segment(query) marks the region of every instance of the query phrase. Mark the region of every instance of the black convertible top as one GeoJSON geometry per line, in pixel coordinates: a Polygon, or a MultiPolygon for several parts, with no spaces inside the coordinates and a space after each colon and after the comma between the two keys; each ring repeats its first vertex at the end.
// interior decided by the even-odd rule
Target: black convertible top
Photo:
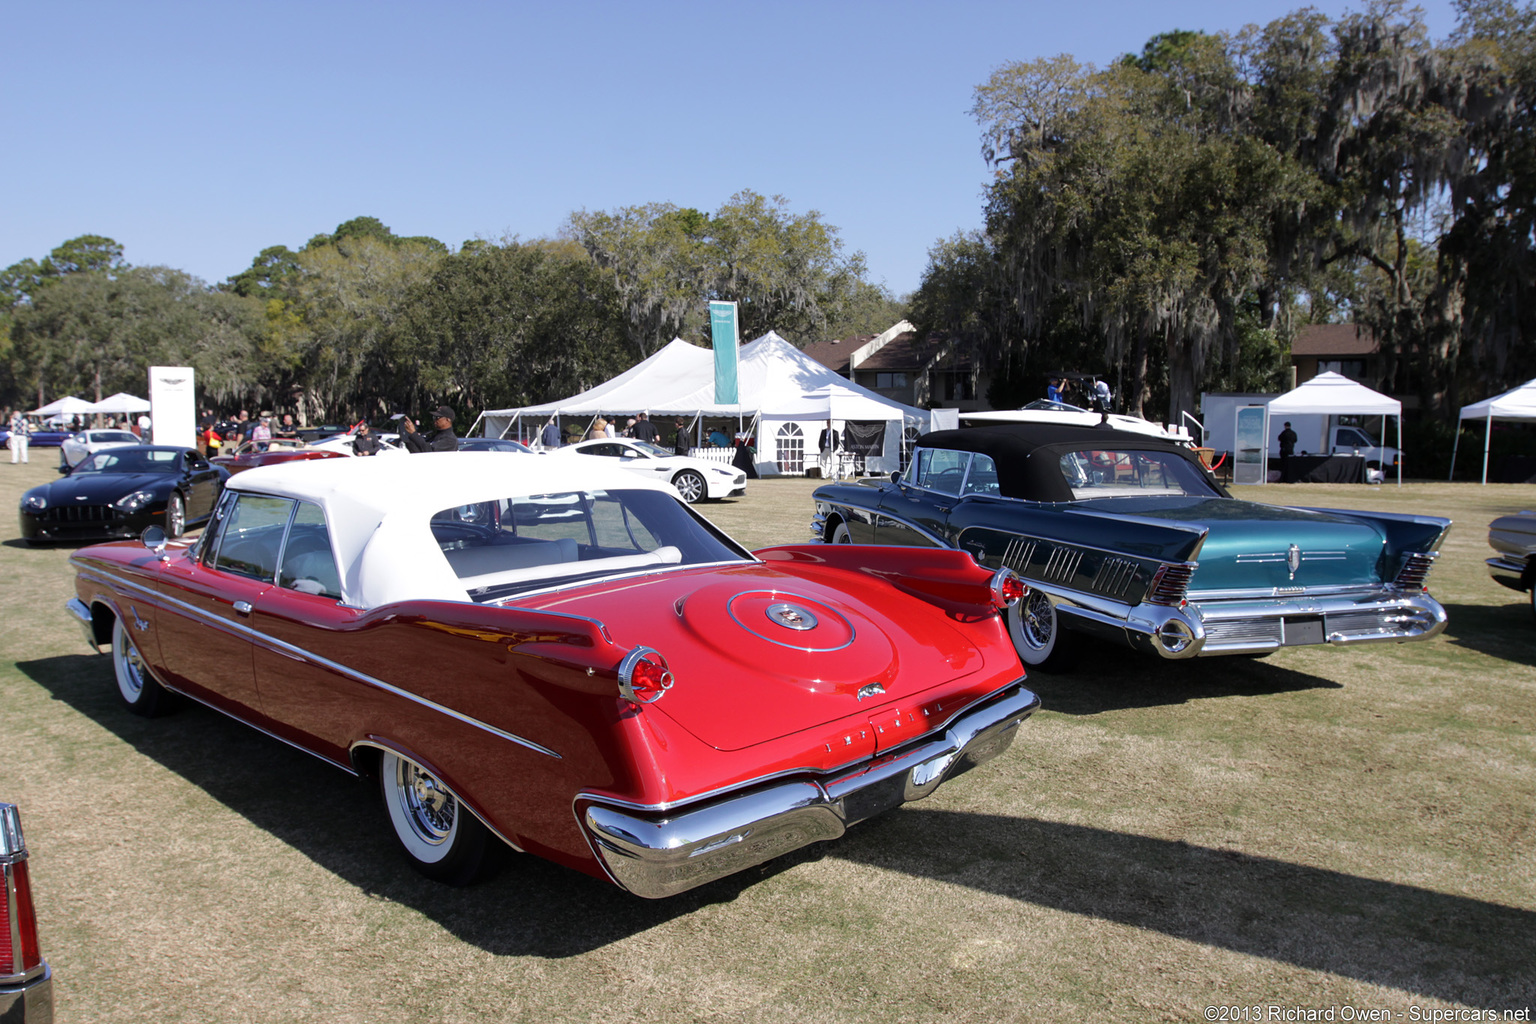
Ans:
{"type": "MultiPolygon", "coordinates": [[[[1063,476],[1058,458],[1066,451],[1105,449],[1121,451],[1151,451],[1172,453],[1194,464],[1209,479],[1207,472],[1190,449],[1147,435],[1103,426],[1083,426],[1047,423],[1007,423],[933,432],[919,438],[916,446],[980,453],[991,457],[997,470],[1000,495],[1039,502],[1065,502],[1074,500],[1072,488],[1063,476]]],[[[1212,480],[1212,485],[1221,494],[1227,493],[1212,480]]]]}

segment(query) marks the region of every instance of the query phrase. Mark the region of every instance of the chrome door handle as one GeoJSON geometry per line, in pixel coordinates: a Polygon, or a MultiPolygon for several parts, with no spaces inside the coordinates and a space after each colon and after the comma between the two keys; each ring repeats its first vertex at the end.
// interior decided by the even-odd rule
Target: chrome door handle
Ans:
{"type": "Polygon", "coordinates": [[[234,612],[242,616],[249,616],[254,607],[249,602],[243,601],[236,601],[233,605],[234,612]]]}

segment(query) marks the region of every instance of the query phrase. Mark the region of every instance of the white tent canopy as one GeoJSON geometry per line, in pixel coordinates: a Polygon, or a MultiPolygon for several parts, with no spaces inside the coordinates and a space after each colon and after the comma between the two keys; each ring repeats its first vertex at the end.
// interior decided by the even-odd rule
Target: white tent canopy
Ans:
{"type": "Polygon", "coordinates": [[[32,415],[40,416],[45,418],[57,416],[71,416],[89,413],[94,409],[91,403],[74,396],[66,396],[32,411],[32,415]]]}
{"type": "Polygon", "coordinates": [[[89,404],[82,412],[92,413],[119,414],[146,413],[151,410],[151,403],[147,400],[124,392],[115,394],[98,402],[89,404]]]}
{"type": "MultiPolygon", "coordinates": [[[[1393,416],[1398,420],[1398,450],[1402,449],[1401,402],[1373,390],[1338,373],[1330,371],[1319,374],[1299,387],[1272,400],[1267,404],[1265,436],[1270,436],[1270,420],[1290,415],[1309,414],[1393,416]]],[[[1398,462],[1398,484],[1401,485],[1401,458],[1398,462]]]]}
{"type": "MultiPolygon", "coordinates": [[[[1514,389],[1473,404],[1462,407],[1458,420],[1483,420],[1485,424],[1485,443],[1482,472],[1482,483],[1486,485],[1492,420],[1536,420],[1536,378],[1514,389]]],[[[1451,475],[1454,476],[1456,451],[1459,446],[1459,429],[1453,448],[1451,475]]]]}
{"type": "Polygon", "coordinates": [[[898,468],[903,428],[927,429],[928,412],[898,403],[856,384],[808,356],[772,331],[740,348],[738,363],[738,404],[715,403],[713,352],[677,339],[641,363],[595,388],[558,402],[482,412],[485,434],[503,437],[522,417],[577,416],[645,411],[654,416],[733,417],[759,420],[759,469],[778,473],[780,461],[790,465],[797,460],[778,457],[789,452],[809,453],[825,421],[886,421],[887,427],[883,456],[867,459],[866,468],[873,472],[898,468]]]}

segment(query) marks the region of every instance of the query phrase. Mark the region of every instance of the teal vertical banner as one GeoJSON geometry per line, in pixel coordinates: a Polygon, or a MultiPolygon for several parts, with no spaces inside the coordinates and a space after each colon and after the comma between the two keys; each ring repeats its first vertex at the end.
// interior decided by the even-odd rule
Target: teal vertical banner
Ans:
{"type": "Polygon", "coordinates": [[[739,340],[737,322],[737,306],[736,302],[713,301],[709,303],[711,330],[715,369],[715,403],[720,404],[735,404],[739,403],[738,390],[738,352],[739,340]]]}

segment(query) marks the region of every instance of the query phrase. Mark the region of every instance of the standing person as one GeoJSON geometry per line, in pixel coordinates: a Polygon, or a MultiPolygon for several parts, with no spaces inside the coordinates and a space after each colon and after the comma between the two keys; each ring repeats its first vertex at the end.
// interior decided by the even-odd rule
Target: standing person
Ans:
{"type": "Polygon", "coordinates": [[[281,422],[273,431],[273,439],[293,442],[298,440],[298,433],[292,414],[283,414],[281,422]]]}
{"type": "Polygon", "coordinates": [[[1290,422],[1286,421],[1281,432],[1278,436],[1279,452],[1282,459],[1290,458],[1294,453],[1298,437],[1294,431],[1290,422]]]}
{"type": "Polygon", "coordinates": [[[29,462],[28,450],[30,431],[30,427],[25,416],[21,410],[17,409],[11,417],[9,426],[10,432],[9,444],[12,464],[29,462]]]}
{"type": "Polygon", "coordinates": [[[357,424],[356,431],[351,443],[355,456],[369,456],[376,455],[380,449],[380,444],[377,437],[373,435],[369,424],[364,420],[357,424]]]}
{"type": "Polygon", "coordinates": [[[1059,379],[1055,378],[1048,379],[1047,396],[1047,400],[1053,402],[1061,402],[1061,383],[1059,379]]]}
{"type": "Polygon", "coordinates": [[[674,423],[675,434],[674,439],[674,454],[682,456],[689,455],[691,448],[685,422],[679,417],[674,423]]]}
{"type": "Polygon", "coordinates": [[[258,451],[265,451],[269,449],[272,436],[272,431],[270,425],[270,417],[262,416],[256,426],[251,429],[250,438],[258,451]]]}
{"type": "Polygon", "coordinates": [[[607,437],[607,421],[599,413],[590,428],[587,438],[588,440],[604,438],[607,437]]]}
{"type": "Polygon", "coordinates": [[[818,439],[818,447],[823,478],[830,478],[832,468],[836,461],[836,452],[839,446],[840,440],[838,432],[834,429],[833,420],[829,418],[826,426],[820,433],[818,439]]]}
{"type": "Polygon", "coordinates": [[[552,450],[561,447],[562,443],[559,425],[556,415],[552,415],[542,429],[540,439],[541,446],[546,450],[552,450]]]}
{"type": "Polygon", "coordinates": [[[636,417],[629,417],[622,432],[622,437],[631,438],[635,436],[634,432],[637,422],[636,417]]]}
{"type": "Polygon", "coordinates": [[[615,417],[607,421],[605,429],[605,436],[609,438],[616,438],[618,434],[615,417]]]}
{"type": "Polygon", "coordinates": [[[659,437],[659,432],[653,423],[649,420],[648,413],[641,412],[631,432],[631,437],[641,442],[655,443],[659,437]]]}
{"type": "Polygon", "coordinates": [[[1281,466],[1281,481],[1288,483],[1295,482],[1295,472],[1292,467],[1292,460],[1298,438],[1289,421],[1286,421],[1282,430],[1278,436],[1278,441],[1281,466]]]}
{"type": "Polygon", "coordinates": [[[1112,410],[1112,393],[1106,381],[1098,378],[1093,387],[1093,398],[1098,410],[1105,414],[1112,410]]]}
{"type": "Polygon", "coordinates": [[[434,429],[430,435],[424,435],[419,432],[414,422],[407,416],[401,420],[401,441],[408,450],[415,453],[456,451],[458,447],[458,438],[453,428],[454,412],[451,407],[441,406],[434,411],[434,429]]]}

